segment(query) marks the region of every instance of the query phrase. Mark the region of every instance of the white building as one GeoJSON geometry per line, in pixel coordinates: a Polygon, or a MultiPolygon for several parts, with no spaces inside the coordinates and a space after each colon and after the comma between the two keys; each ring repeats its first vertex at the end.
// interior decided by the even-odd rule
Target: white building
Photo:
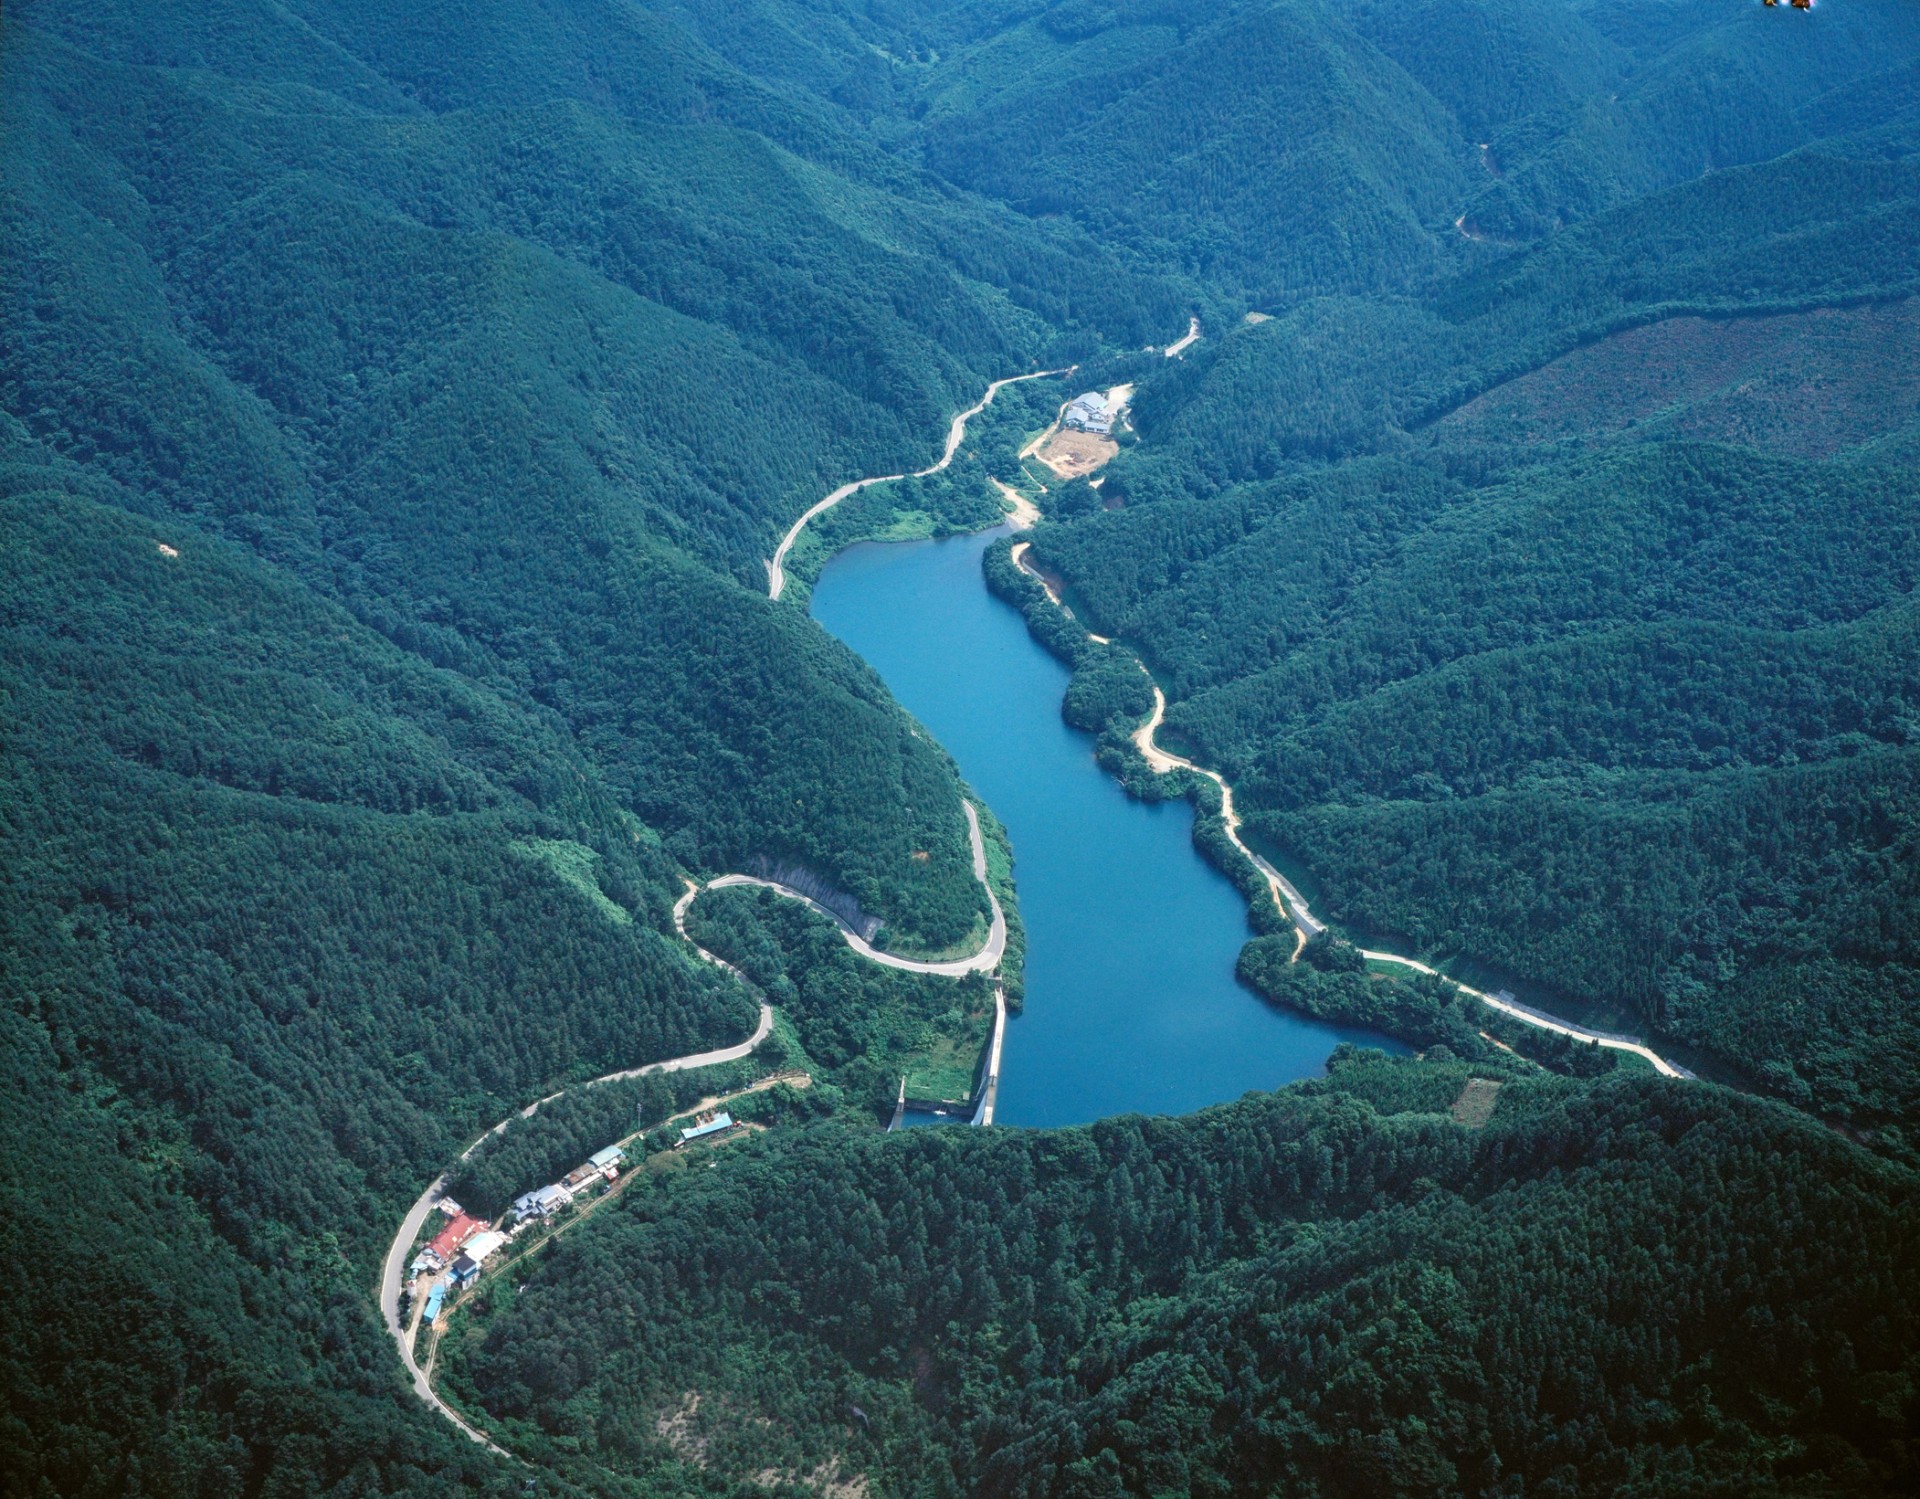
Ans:
{"type": "Polygon", "coordinates": [[[1113,413],[1104,396],[1098,392],[1087,392],[1075,398],[1068,405],[1062,417],[1062,424],[1066,427],[1103,436],[1111,435],[1114,423],[1113,413]]]}
{"type": "Polygon", "coordinates": [[[556,1183],[523,1194],[514,1200],[513,1209],[516,1216],[522,1219],[547,1216],[571,1202],[571,1195],[564,1186],[556,1183]]]}

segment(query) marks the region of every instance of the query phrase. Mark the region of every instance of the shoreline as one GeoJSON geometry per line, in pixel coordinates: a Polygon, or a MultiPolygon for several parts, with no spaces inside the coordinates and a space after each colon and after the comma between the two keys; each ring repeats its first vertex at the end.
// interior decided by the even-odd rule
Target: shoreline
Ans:
{"type": "MultiPolygon", "coordinates": [[[[1154,710],[1129,734],[1129,741],[1155,775],[1185,771],[1209,779],[1221,790],[1221,822],[1228,841],[1259,873],[1280,915],[1294,928],[1296,939],[1292,960],[1297,962],[1309,942],[1328,930],[1290,880],[1246,843],[1240,834],[1241,820],[1233,801],[1232,785],[1221,774],[1159,747],[1155,736],[1165,717],[1166,696],[1145,665],[1136,658],[1136,663],[1149,680],[1154,696],[1154,710]]],[[[1657,1054],[1642,1038],[1595,1030],[1469,986],[1416,959],[1383,951],[1357,949],[1367,962],[1399,967],[1435,977],[1458,992],[1526,1025],[1641,1057],[1661,1076],[1678,1080],[1696,1080],[1694,1072],[1657,1054]]],[[[1010,548],[1009,558],[1018,572],[1035,581],[1054,608],[1089,640],[1108,645],[1111,641],[1090,631],[1063,601],[1062,590],[1037,569],[1028,556],[1032,544],[1022,541],[1010,548]]]]}
{"type": "Polygon", "coordinates": [[[792,524],[778,545],[772,558],[766,561],[769,599],[776,601],[782,596],[787,579],[785,561],[808,524],[852,495],[870,487],[911,477],[928,477],[942,471],[950,465],[964,439],[968,422],[987,408],[1002,388],[1017,383],[1073,373],[1078,365],[1002,378],[990,383],[980,400],[952,418],[942,456],[934,463],[920,470],[862,478],[844,484],[810,507],[792,524]]]}

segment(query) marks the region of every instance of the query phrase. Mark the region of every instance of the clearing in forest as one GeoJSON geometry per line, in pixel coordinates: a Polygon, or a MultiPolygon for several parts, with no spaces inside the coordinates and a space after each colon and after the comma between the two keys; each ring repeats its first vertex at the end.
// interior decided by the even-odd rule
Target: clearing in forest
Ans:
{"type": "Polygon", "coordinates": [[[1035,452],[1034,456],[1063,479],[1083,477],[1096,471],[1117,455],[1120,446],[1113,439],[1071,429],[1060,429],[1047,438],[1035,452]]]}
{"type": "Polygon", "coordinates": [[[1483,1128],[1492,1113],[1501,1084],[1496,1081],[1475,1077],[1468,1080],[1450,1108],[1450,1116],[1456,1122],[1471,1128],[1483,1128]]]}

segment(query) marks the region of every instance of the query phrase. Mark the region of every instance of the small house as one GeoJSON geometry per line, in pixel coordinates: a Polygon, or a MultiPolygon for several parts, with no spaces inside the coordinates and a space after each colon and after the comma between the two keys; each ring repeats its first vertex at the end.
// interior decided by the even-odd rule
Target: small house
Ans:
{"type": "Polygon", "coordinates": [[[457,1287],[465,1287],[477,1278],[480,1268],[479,1263],[463,1252],[454,1260],[450,1270],[450,1276],[453,1284],[457,1287]]]}
{"type": "Polygon", "coordinates": [[[428,1326],[434,1325],[443,1306],[446,1289],[445,1282],[436,1282],[429,1291],[423,1314],[423,1323],[428,1326]]]}
{"type": "Polygon", "coordinates": [[[734,1123],[729,1113],[722,1112],[709,1119],[682,1130],[680,1144],[684,1145],[697,1140],[714,1137],[733,1128],[734,1123]]]}
{"type": "Polygon", "coordinates": [[[567,1174],[563,1179],[562,1184],[569,1192],[576,1194],[601,1177],[599,1170],[590,1164],[583,1164],[567,1174]]]}
{"type": "Polygon", "coordinates": [[[463,1213],[453,1218],[430,1242],[427,1247],[442,1264],[448,1263],[464,1243],[487,1226],[481,1221],[463,1213]]]}
{"type": "Polygon", "coordinates": [[[424,1246],[411,1263],[410,1272],[414,1276],[435,1273],[444,1268],[444,1263],[430,1246],[424,1246]]]}
{"type": "Polygon", "coordinates": [[[610,1178],[617,1175],[617,1168],[625,1159],[623,1150],[617,1144],[606,1147],[590,1156],[588,1164],[610,1178]]]}
{"type": "Polygon", "coordinates": [[[571,1195],[564,1185],[556,1183],[523,1194],[514,1200],[513,1209],[516,1216],[525,1219],[548,1216],[571,1201],[571,1195]]]}

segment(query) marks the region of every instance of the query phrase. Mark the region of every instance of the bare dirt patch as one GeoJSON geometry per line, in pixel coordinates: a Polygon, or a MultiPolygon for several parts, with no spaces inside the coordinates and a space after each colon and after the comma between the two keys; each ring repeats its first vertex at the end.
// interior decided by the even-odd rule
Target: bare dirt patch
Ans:
{"type": "Polygon", "coordinates": [[[1469,1078],[1450,1109],[1450,1117],[1456,1122],[1471,1128],[1482,1128],[1491,1116],[1501,1084],[1495,1081],[1476,1077],[1469,1078]]]}
{"type": "Polygon", "coordinates": [[[1256,326],[1272,319],[1272,315],[1256,311],[1248,311],[1243,320],[1246,324],[1256,326]]]}
{"type": "Polygon", "coordinates": [[[177,558],[180,554],[178,549],[163,542],[156,541],[155,545],[159,554],[168,558],[177,558]]]}
{"type": "Polygon", "coordinates": [[[765,1468],[754,1475],[753,1482],[765,1487],[788,1486],[804,1488],[827,1499],[868,1499],[870,1484],[867,1475],[859,1473],[843,1474],[839,1459],[816,1466],[810,1473],[801,1474],[794,1470],[765,1468]]]}
{"type": "Polygon", "coordinates": [[[1041,513],[1031,500],[1007,483],[995,477],[991,481],[1008,507],[1008,524],[1015,530],[1029,529],[1043,518],[1041,513]]]}
{"type": "Polygon", "coordinates": [[[698,1391],[685,1394],[678,1405],[662,1412],[655,1420],[656,1432],[681,1459],[706,1467],[708,1440],[696,1430],[696,1422],[702,1398],[698,1391]]]}
{"type": "Polygon", "coordinates": [[[1051,435],[1036,451],[1034,456],[1062,479],[1080,478],[1094,473],[1119,453],[1119,444],[1112,439],[1072,429],[1062,428],[1051,435]]]}

